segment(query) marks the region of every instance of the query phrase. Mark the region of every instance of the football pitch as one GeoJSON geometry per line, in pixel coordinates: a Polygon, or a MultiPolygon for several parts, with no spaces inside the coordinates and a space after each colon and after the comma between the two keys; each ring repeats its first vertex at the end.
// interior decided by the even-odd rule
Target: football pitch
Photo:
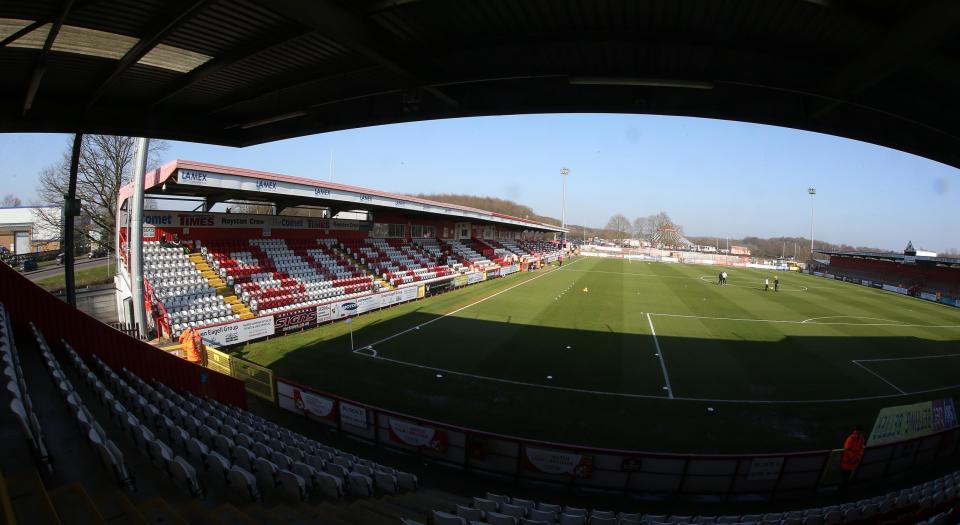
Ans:
{"type": "Polygon", "coordinates": [[[717,267],[580,257],[558,268],[509,276],[362,316],[349,325],[342,322],[241,347],[239,356],[272,368],[279,376],[380,407],[479,430],[555,442],[637,450],[705,453],[785,451],[837,448],[854,423],[871,428],[879,408],[953,396],[960,391],[960,310],[859,286],[793,273],[728,268],[728,285],[717,285],[717,267]],[[775,274],[781,278],[780,292],[771,289],[775,274]],[[771,291],[762,289],[765,277],[770,277],[771,291]],[[352,326],[355,345],[351,351],[349,331],[352,326]]]}

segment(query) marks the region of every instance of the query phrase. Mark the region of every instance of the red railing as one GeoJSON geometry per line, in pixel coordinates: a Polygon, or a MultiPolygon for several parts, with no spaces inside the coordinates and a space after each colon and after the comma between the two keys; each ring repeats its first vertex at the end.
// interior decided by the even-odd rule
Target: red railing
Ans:
{"type": "Polygon", "coordinates": [[[155,379],[175,389],[187,391],[200,396],[206,396],[231,405],[246,407],[246,395],[243,381],[195,365],[148,344],[126,335],[72,307],[37,286],[5,264],[0,264],[0,302],[4,303],[17,329],[25,329],[31,320],[55,348],[58,341],[65,340],[83,356],[97,355],[114,369],[126,368],[144,379],[155,379]]]}

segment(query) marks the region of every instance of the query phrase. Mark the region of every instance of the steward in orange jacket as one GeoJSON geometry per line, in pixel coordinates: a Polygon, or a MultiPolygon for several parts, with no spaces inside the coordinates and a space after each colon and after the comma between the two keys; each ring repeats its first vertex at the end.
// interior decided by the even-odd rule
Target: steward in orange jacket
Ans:
{"type": "Polygon", "coordinates": [[[202,338],[198,330],[189,327],[181,333],[179,340],[181,347],[184,351],[184,356],[187,361],[197,364],[202,364],[204,351],[203,347],[202,338]]]}
{"type": "Polygon", "coordinates": [[[850,435],[846,438],[841,458],[841,463],[842,485],[846,485],[853,473],[859,465],[864,455],[865,445],[865,440],[861,426],[857,426],[850,435]]]}

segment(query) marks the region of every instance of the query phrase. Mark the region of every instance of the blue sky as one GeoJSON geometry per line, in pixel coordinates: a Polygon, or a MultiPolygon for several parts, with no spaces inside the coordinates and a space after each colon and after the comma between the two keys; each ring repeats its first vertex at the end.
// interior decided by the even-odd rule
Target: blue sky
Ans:
{"type": "MultiPolygon", "coordinates": [[[[613,213],[621,212],[630,218],[665,211],[690,234],[722,237],[809,235],[811,203],[805,188],[817,186],[815,238],[899,250],[909,241],[932,250],[960,249],[960,170],[902,152],[860,142],[796,130],[726,121],[676,117],[579,114],[470,118],[373,127],[326,134],[241,149],[172,142],[164,160],[182,158],[320,179],[328,178],[330,151],[334,151],[334,181],[402,193],[435,192],[461,193],[508,198],[531,206],[539,213],[560,217],[560,167],[571,168],[567,192],[567,222],[602,227],[613,213]]],[[[32,202],[40,169],[56,161],[70,142],[67,135],[5,134],[0,135],[0,177],[4,182],[0,194],[12,193],[32,202]]]]}

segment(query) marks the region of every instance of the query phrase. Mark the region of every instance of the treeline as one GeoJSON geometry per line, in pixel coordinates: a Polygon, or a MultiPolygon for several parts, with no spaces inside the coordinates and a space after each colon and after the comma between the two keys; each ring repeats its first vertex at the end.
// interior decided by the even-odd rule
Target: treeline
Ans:
{"type": "MultiPolygon", "coordinates": [[[[730,245],[743,246],[749,248],[752,255],[763,257],[778,257],[782,254],[787,257],[793,257],[796,253],[796,258],[802,261],[808,259],[810,254],[810,239],[802,237],[780,237],[762,238],[749,236],[741,239],[729,239],[730,245]]],[[[873,247],[861,246],[854,246],[846,244],[836,244],[815,240],[814,244],[815,252],[820,250],[837,251],[855,251],[886,252],[890,251],[873,247]]],[[[726,247],[727,240],[723,238],[695,236],[688,236],[689,240],[696,244],[712,246],[718,246],[722,249],[726,247]]]]}
{"type": "MultiPolygon", "coordinates": [[[[554,225],[560,225],[561,221],[556,218],[537,214],[528,206],[520,204],[510,200],[498,198],[457,194],[427,194],[421,193],[412,196],[435,201],[476,208],[483,210],[541,222],[554,225]]],[[[605,238],[616,238],[616,231],[600,228],[591,228],[580,225],[568,224],[568,239],[582,239],[597,236],[605,238]]]]}

